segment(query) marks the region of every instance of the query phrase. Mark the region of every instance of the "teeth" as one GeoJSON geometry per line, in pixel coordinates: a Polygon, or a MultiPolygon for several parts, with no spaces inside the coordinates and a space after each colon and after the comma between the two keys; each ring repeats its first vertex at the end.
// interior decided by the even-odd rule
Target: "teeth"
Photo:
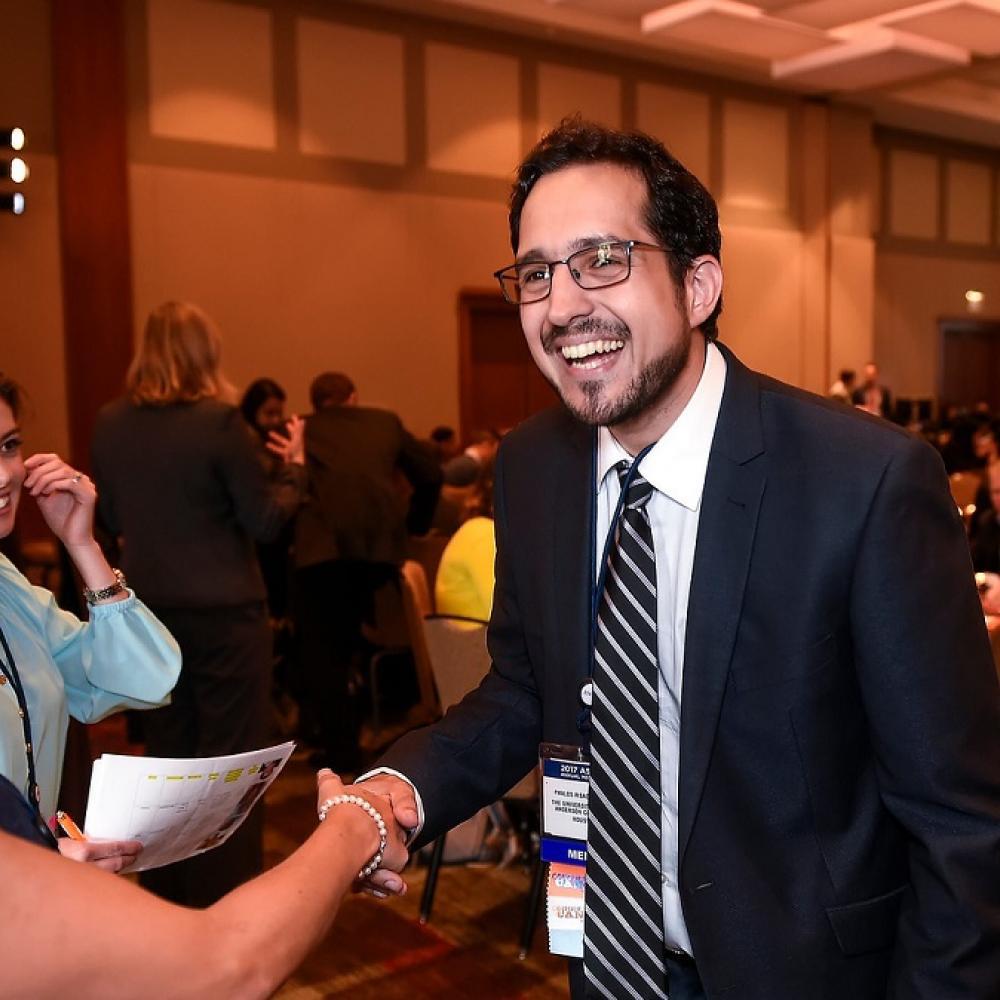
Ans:
{"type": "MultiPolygon", "coordinates": [[[[580,344],[565,345],[561,349],[561,353],[566,360],[580,360],[596,354],[602,354],[622,349],[624,345],[624,340],[599,340],[580,344]]],[[[592,364],[586,367],[593,367],[592,364]]]]}
{"type": "Polygon", "coordinates": [[[0,498],[0,509],[4,509],[10,505],[10,497],[11,496],[7,495],[0,498]]]}

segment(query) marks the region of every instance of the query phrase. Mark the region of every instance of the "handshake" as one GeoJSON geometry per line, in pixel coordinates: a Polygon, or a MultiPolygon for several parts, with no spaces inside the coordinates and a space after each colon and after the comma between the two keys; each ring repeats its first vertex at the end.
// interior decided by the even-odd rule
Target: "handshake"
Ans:
{"type": "Polygon", "coordinates": [[[346,787],[331,770],[324,768],[317,773],[318,805],[339,795],[354,794],[361,796],[382,816],[386,829],[386,847],[378,867],[368,877],[356,879],[353,891],[366,892],[378,898],[404,895],[407,887],[400,873],[410,857],[406,845],[420,825],[420,817],[414,788],[406,781],[390,773],[378,773],[356,785],[346,787]]]}

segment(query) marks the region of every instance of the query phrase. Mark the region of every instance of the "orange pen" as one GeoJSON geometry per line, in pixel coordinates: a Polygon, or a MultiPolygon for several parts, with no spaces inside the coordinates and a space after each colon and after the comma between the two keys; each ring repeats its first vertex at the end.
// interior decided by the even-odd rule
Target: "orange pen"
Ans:
{"type": "Polygon", "coordinates": [[[60,810],[56,812],[56,819],[63,832],[71,839],[81,841],[86,839],[83,833],[69,814],[60,810]]]}

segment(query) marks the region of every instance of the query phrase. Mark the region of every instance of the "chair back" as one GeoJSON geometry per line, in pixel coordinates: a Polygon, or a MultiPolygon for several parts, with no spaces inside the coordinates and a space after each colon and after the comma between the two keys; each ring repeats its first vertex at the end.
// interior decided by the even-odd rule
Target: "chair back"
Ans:
{"type": "Polygon", "coordinates": [[[423,536],[408,536],[408,557],[421,565],[424,571],[429,597],[429,613],[434,612],[434,588],[439,565],[445,548],[450,540],[449,535],[434,530],[423,536]]]}
{"type": "Polygon", "coordinates": [[[400,576],[403,607],[420,693],[421,705],[431,718],[438,717],[441,709],[435,689],[434,675],[423,626],[424,617],[431,612],[431,599],[426,575],[421,565],[414,560],[406,560],[402,566],[400,576]]]}
{"type": "Polygon", "coordinates": [[[981,476],[976,472],[968,471],[966,472],[955,472],[949,476],[949,482],[952,495],[957,506],[963,510],[970,504],[974,504],[977,493],[982,483],[981,476]]]}
{"type": "Polygon", "coordinates": [[[432,615],[424,619],[423,626],[426,643],[442,709],[445,711],[478,685],[490,668],[490,659],[486,644],[486,623],[460,617],[432,615]]]}

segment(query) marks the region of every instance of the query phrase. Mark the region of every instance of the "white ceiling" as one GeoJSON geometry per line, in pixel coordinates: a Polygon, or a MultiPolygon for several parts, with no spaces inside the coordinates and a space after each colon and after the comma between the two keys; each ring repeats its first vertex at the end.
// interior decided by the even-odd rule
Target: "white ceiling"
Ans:
{"type": "Polygon", "coordinates": [[[900,0],[758,0],[753,4],[732,0],[360,0],[366,3],[412,10],[609,51],[794,92],[824,95],[873,108],[878,121],[1000,147],[1000,0],[933,0],[917,3],[900,0]]]}

